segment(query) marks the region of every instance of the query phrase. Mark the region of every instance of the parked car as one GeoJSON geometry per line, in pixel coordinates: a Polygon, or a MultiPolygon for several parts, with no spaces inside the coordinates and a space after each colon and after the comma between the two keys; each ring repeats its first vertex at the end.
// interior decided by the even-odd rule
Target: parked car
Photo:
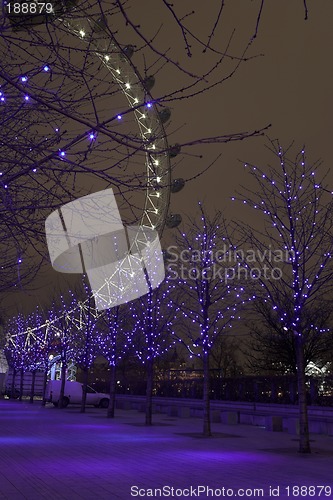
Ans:
{"type": "MultiPolygon", "coordinates": [[[[73,381],[66,381],[63,402],[63,407],[65,407],[69,404],[80,404],[82,400],[83,384],[73,381]]],[[[102,408],[107,408],[109,404],[109,394],[99,393],[89,386],[87,386],[87,393],[86,404],[102,408]]],[[[46,392],[46,401],[52,402],[54,406],[58,406],[60,396],[61,380],[51,380],[47,383],[46,392]]]]}

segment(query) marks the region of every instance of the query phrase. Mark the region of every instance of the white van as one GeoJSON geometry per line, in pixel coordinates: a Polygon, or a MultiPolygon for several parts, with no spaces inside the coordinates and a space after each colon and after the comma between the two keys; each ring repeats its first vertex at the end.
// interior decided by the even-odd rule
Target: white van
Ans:
{"type": "MultiPolygon", "coordinates": [[[[83,384],[73,381],[66,381],[63,402],[63,407],[65,407],[69,404],[81,404],[83,388],[83,384]]],[[[108,408],[109,402],[109,394],[99,393],[89,386],[87,386],[87,390],[86,405],[94,405],[95,407],[108,408]]],[[[47,384],[45,396],[46,401],[52,402],[54,406],[58,406],[61,386],[61,380],[50,380],[47,384]]]]}

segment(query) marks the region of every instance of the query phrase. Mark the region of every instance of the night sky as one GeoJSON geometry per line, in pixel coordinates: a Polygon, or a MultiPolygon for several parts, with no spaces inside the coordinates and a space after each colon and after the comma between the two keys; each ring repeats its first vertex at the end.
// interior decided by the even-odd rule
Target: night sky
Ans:
{"type": "MultiPolygon", "coordinates": [[[[202,137],[256,130],[271,124],[266,136],[225,145],[198,147],[196,151],[203,154],[202,167],[206,166],[215,154],[222,153],[222,157],[204,176],[190,183],[178,198],[175,194],[172,200],[172,209],[183,213],[188,210],[195,211],[196,202],[201,199],[210,210],[221,209],[230,217],[234,215],[235,205],[231,205],[230,198],[240,184],[247,185],[250,179],[244,170],[243,161],[258,163],[262,166],[274,161],[274,157],[266,148],[269,139],[278,139],[283,147],[287,147],[294,141],[294,148],[290,151],[293,157],[305,144],[309,161],[322,160],[322,173],[331,167],[331,132],[333,73],[331,50],[333,46],[333,35],[331,23],[333,16],[333,4],[329,0],[308,2],[309,18],[304,20],[303,2],[284,0],[277,2],[265,2],[257,37],[247,54],[259,56],[242,64],[232,78],[211,91],[184,103],[174,104],[172,126],[176,129],[176,123],[186,123],[185,127],[173,136],[179,142],[202,137]]],[[[254,31],[258,2],[236,1],[226,7],[225,19],[214,40],[214,46],[221,46],[233,27],[237,28],[232,52],[237,53],[237,47],[241,49],[254,31]]],[[[193,168],[190,157],[185,157],[184,164],[179,167],[179,173],[190,178],[193,168]]],[[[205,2],[189,2],[199,15],[197,19],[207,19],[205,2]]],[[[199,50],[197,59],[201,60],[199,50]]]]}

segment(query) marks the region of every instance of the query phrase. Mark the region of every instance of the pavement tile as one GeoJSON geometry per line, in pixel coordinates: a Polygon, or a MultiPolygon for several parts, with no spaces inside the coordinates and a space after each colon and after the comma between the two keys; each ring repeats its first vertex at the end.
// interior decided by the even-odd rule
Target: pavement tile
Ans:
{"type": "Polygon", "coordinates": [[[163,498],[159,493],[165,493],[164,498],[190,498],[192,486],[192,498],[227,498],[232,494],[249,498],[333,498],[333,437],[318,435],[312,437],[313,452],[309,457],[297,454],[297,440],[289,434],[269,432],[263,428],[243,425],[231,426],[218,423],[213,424],[214,438],[201,438],[201,420],[197,418],[174,418],[166,423],[164,415],[154,414],[155,425],[148,428],[143,425],[144,414],[131,410],[118,410],[115,419],[106,419],[105,410],[89,409],[82,415],[77,408],[56,409],[51,406],[41,407],[38,402],[33,405],[23,402],[0,400],[0,500],[78,500],[104,500],[142,498],[163,498]],[[155,495],[146,496],[155,488],[161,488],[155,495]],[[326,486],[326,490],[320,490],[319,486],[326,486]]]}

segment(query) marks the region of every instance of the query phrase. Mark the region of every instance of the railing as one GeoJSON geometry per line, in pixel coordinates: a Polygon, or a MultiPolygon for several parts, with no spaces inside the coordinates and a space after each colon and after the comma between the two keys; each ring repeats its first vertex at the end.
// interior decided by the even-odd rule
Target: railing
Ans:
{"type": "MultiPolygon", "coordinates": [[[[211,400],[254,402],[258,403],[297,404],[298,400],[296,375],[276,376],[248,376],[223,378],[218,370],[211,370],[210,390],[211,400]]],[[[170,370],[166,372],[159,372],[155,378],[154,387],[154,396],[159,396],[175,398],[184,398],[201,399],[203,394],[203,379],[201,370],[170,370]]],[[[308,405],[333,406],[333,376],[328,376],[323,378],[307,377],[307,389],[308,405]]],[[[119,394],[145,395],[145,382],[142,378],[134,378],[120,379],[117,388],[119,394]]]]}

